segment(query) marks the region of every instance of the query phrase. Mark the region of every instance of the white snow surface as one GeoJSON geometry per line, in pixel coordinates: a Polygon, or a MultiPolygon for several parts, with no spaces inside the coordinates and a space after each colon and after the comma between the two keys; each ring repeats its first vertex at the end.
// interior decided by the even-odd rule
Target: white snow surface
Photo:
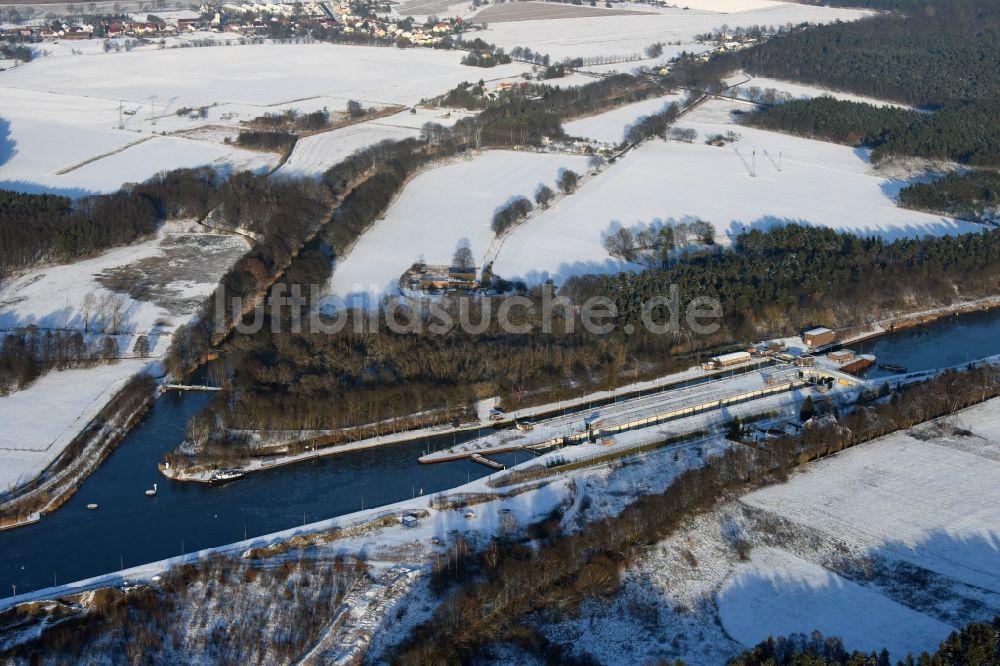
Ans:
{"type": "Polygon", "coordinates": [[[868,15],[865,11],[810,6],[801,4],[780,2],[763,3],[756,0],[706,0],[697,2],[687,11],[681,8],[654,9],[644,5],[637,8],[643,11],[656,11],[650,15],[618,15],[489,23],[486,31],[480,34],[484,40],[509,50],[515,46],[527,46],[538,52],[548,54],[554,61],[569,57],[614,56],[630,56],[642,53],[645,48],[656,42],[666,42],[663,56],[668,57],[685,50],[689,52],[708,50],[708,45],[694,43],[694,36],[716,30],[724,24],[732,28],[755,25],[780,26],[787,23],[849,21],[868,15]]]}
{"type": "MultiPolygon", "coordinates": [[[[395,49],[324,44],[257,45],[132,51],[128,53],[106,53],[91,49],[84,55],[46,57],[0,74],[0,186],[29,192],[52,191],[74,196],[115,190],[124,183],[142,181],[161,170],[211,164],[226,170],[267,170],[278,161],[274,153],[250,151],[223,144],[217,128],[233,130],[239,121],[293,108],[306,112],[324,108],[340,112],[352,98],[369,107],[396,104],[408,106],[439,94],[474,76],[455,53],[426,49],[395,49]],[[179,109],[207,107],[207,118],[199,121],[175,114],[179,109]],[[215,128],[215,135],[163,136],[208,126],[215,128]]],[[[491,77],[517,76],[526,66],[516,63],[491,69],[491,77]]],[[[384,130],[392,139],[404,130],[384,130]]]]}
{"type": "Polygon", "coordinates": [[[286,162],[276,173],[283,175],[294,176],[318,176],[331,167],[356,152],[386,140],[399,140],[420,136],[423,124],[427,122],[449,126],[469,113],[462,110],[417,108],[416,113],[405,111],[388,117],[355,124],[300,139],[286,162]]]}
{"type": "Polygon", "coordinates": [[[88,323],[83,311],[83,304],[90,293],[97,302],[116,297],[124,300],[124,316],[119,331],[132,333],[166,332],[187,321],[195,312],[202,299],[212,293],[218,280],[232,262],[248,249],[247,242],[240,236],[202,233],[187,234],[188,229],[202,229],[192,222],[175,221],[164,224],[153,239],[110,250],[94,257],[66,264],[51,265],[31,270],[11,278],[0,289],[0,328],[14,328],[33,324],[41,328],[89,330],[94,333],[101,319],[95,308],[88,323]],[[134,298],[103,286],[97,279],[104,273],[150,260],[175,261],[174,244],[181,239],[210,242],[214,250],[203,254],[210,267],[199,279],[185,272],[183,264],[167,286],[184,299],[195,299],[196,303],[171,311],[149,300],[134,298]]]}
{"type": "MultiPolygon", "coordinates": [[[[0,73],[0,86],[49,91],[66,95],[104,98],[144,103],[155,94],[164,113],[173,113],[178,107],[230,102],[270,105],[322,95],[368,103],[408,105],[448,89],[473,75],[453,52],[417,48],[406,50],[316,43],[283,45],[271,44],[206,48],[171,49],[34,61],[31,66],[0,73]]],[[[495,77],[512,76],[524,70],[522,63],[496,67],[488,73],[495,77]]]]}
{"type": "Polygon", "coordinates": [[[108,365],[104,364],[89,368],[50,372],[25,389],[0,398],[0,419],[5,425],[0,431],[0,491],[4,491],[37,475],[56,458],[75,436],[98,412],[132,375],[142,371],[150,362],[139,359],[127,359],[108,365]]]}
{"type": "Polygon", "coordinates": [[[554,189],[559,172],[565,168],[583,170],[587,161],[584,157],[528,152],[488,151],[469,161],[459,160],[425,171],[413,179],[383,217],[364,233],[344,259],[335,267],[329,288],[330,294],[355,306],[366,307],[376,305],[383,295],[398,293],[397,282],[402,273],[421,257],[430,264],[449,264],[458,244],[467,243],[479,263],[493,242],[492,219],[494,212],[518,194],[532,199],[538,184],[546,183],[554,189]]]}
{"type": "Polygon", "coordinates": [[[818,628],[826,636],[838,636],[848,651],[878,652],[887,647],[893,661],[905,658],[908,653],[933,652],[940,641],[952,631],[953,627],[907,607],[831,572],[819,565],[802,559],[780,549],[759,548],[752,551],[750,563],[738,566],[718,594],[719,615],[727,633],[749,647],[770,637],[799,633],[808,635],[818,628]]]}
{"type": "Polygon", "coordinates": [[[979,232],[980,225],[896,207],[894,196],[911,181],[884,177],[870,167],[867,151],[732,124],[729,112],[735,108],[748,109],[750,105],[711,100],[684,117],[675,126],[697,130],[699,136],[693,143],[648,141],[585,183],[573,194],[521,225],[507,238],[494,264],[495,273],[509,279],[523,279],[530,285],[553,279],[558,285],[575,274],[617,272],[630,266],[608,255],[602,241],[620,227],[705,220],[715,225],[718,242],[725,244],[730,237],[752,228],[766,229],[791,223],[829,227],[837,230],[892,239],[979,232]],[[741,136],[736,142],[720,147],[705,145],[706,138],[732,130],[741,136]],[[756,161],[756,177],[750,176],[756,161]]]}
{"type": "Polygon", "coordinates": [[[810,85],[765,77],[751,76],[741,73],[730,78],[725,82],[736,87],[738,93],[745,93],[751,86],[763,90],[772,89],[789,94],[794,99],[811,99],[825,96],[840,100],[866,103],[881,107],[912,108],[903,104],[810,85]]]}
{"type": "MultiPolygon", "coordinates": [[[[862,447],[852,449],[816,465],[782,485],[765,488],[743,498],[746,504],[777,513],[788,520],[889,553],[895,557],[978,587],[1000,593],[1000,461],[929,441],[919,441],[905,434],[896,434],[862,447]]],[[[987,433],[995,442],[1000,436],[996,430],[987,433]]]]}
{"type": "Polygon", "coordinates": [[[655,114],[663,110],[672,102],[680,103],[684,98],[686,94],[671,94],[626,105],[607,112],[573,121],[564,125],[564,130],[568,135],[583,137],[606,143],[615,144],[622,142],[628,128],[642,118],[655,114]]]}
{"type": "MultiPolygon", "coordinates": [[[[125,182],[140,182],[163,170],[208,164],[227,170],[260,170],[270,168],[277,160],[276,154],[244,150],[236,147],[176,137],[154,135],[135,116],[127,117],[125,129],[118,129],[119,105],[117,100],[23,89],[5,85],[9,72],[0,73],[0,95],[5,100],[0,110],[0,187],[29,192],[53,192],[74,196],[115,191],[125,182]]],[[[67,66],[86,59],[81,57],[71,61],[55,59],[48,62],[67,66]]],[[[27,66],[13,73],[35,71],[27,66]]],[[[134,110],[137,104],[131,103],[126,109],[134,110]]]]}

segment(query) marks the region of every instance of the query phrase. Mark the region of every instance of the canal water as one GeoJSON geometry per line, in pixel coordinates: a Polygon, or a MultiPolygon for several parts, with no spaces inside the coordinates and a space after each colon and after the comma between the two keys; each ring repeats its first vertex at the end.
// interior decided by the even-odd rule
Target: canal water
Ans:
{"type": "MultiPolygon", "coordinates": [[[[924,326],[907,329],[849,347],[856,352],[874,354],[878,362],[904,367],[910,372],[962,365],[986,357],[1000,354],[1000,308],[990,311],[943,318],[924,326]]],[[[897,371],[888,371],[873,366],[864,376],[869,379],[901,374],[897,371]]]]}
{"type": "MultiPolygon", "coordinates": [[[[470,461],[422,466],[415,461],[426,449],[437,449],[478,436],[475,431],[418,442],[352,452],[253,474],[224,486],[172,482],[159,475],[155,465],[182,440],[186,422],[209,400],[209,393],[168,393],[159,399],[143,422],[133,430],[68,503],[33,526],[0,532],[0,595],[10,595],[15,584],[19,593],[94,576],[204,548],[221,545],[408,498],[422,492],[426,496],[490,474],[492,470],[470,461]],[[157,483],[158,496],[148,499],[143,492],[157,483]],[[100,505],[96,512],[85,509],[90,502],[100,505]]],[[[851,347],[859,352],[876,354],[880,360],[916,371],[960,364],[1000,353],[1000,310],[950,318],[851,347]]],[[[507,464],[524,460],[524,453],[492,456],[507,464]]],[[[871,378],[893,374],[873,367],[871,378]]]]}

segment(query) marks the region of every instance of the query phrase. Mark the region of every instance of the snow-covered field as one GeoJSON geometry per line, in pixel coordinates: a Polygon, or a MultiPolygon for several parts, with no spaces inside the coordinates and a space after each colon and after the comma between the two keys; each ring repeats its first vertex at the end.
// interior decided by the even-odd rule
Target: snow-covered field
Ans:
{"type": "Polygon", "coordinates": [[[105,252],[95,257],[67,264],[49,265],[10,278],[0,290],[0,328],[11,328],[33,324],[43,328],[99,330],[108,317],[109,306],[103,304],[113,300],[121,301],[121,324],[115,328],[119,332],[149,332],[154,329],[167,334],[191,316],[230,265],[247,250],[247,242],[239,236],[203,232],[203,228],[190,221],[176,221],[165,223],[153,239],[105,252]],[[89,297],[95,305],[88,312],[85,305],[89,297]]]}
{"type": "MultiPolygon", "coordinates": [[[[411,105],[449,90],[461,81],[480,76],[463,65],[456,54],[428,49],[398,49],[317,44],[259,45],[152,50],[45,57],[0,75],[0,187],[30,191],[56,191],[74,195],[115,190],[123,183],[143,180],[163,169],[210,164],[226,169],[262,170],[275,165],[275,154],[248,151],[223,144],[220,136],[194,134],[190,131],[204,126],[233,128],[241,121],[294,108],[306,112],[324,108],[341,113],[352,98],[372,108],[388,104],[411,105]],[[179,109],[207,107],[206,118],[196,120],[176,115],[179,109]],[[189,133],[184,138],[151,136],[155,134],[189,133]],[[79,165],[124,148],[124,152],[79,165]]],[[[526,68],[517,63],[492,69],[489,76],[510,78],[526,68]]],[[[90,42],[78,43],[83,50],[90,42]]]]}
{"type": "Polygon", "coordinates": [[[487,151],[469,161],[458,160],[422,173],[411,181],[383,218],[375,223],[357,242],[345,259],[335,267],[330,285],[330,293],[355,305],[374,305],[385,293],[397,293],[396,285],[401,274],[420,258],[431,264],[449,264],[459,242],[468,245],[479,263],[493,242],[494,236],[491,225],[494,212],[513,197],[520,195],[532,198],[538,185],[544,182],[555,190],[555,182],[562,169],[585,170],[586,158],[567,155],[504,151],[487,151]]]}
{"type": "MultiPolygon", "coordinates": [[[[135,335],[148,334],[153,358],[163,353],[170,344],[170,332],[190,319],[227,269],[249,247],[242,237],[209,233],[188,233],[189,228],[201,229],[191,222],[171,222],[163,226],[156,238],[74,263],[43,267],[11,278],[0,290],[0,330],[35,325],[43,329],[88,330],[87,339],[93,346],[104,332],[115,333],[122,356],[132,356],[135,335]]],[[[21,478],[37,474],[58,454],[128,378],[146,366],[150,360],[126,359],[117,364],[50,372],[25,389],[0,398],[0,422],[5,424],[0,433],[0,490],[21,478]]]]}
{"type": "Polygon", "coordinates": [[[979,437],[929,433],[925,442],[902,434],[884,439],[876,444],[851,450],[817,465],[788,483],[752,493],[743,500],[750,506],[771,511],[790,521],[845,540],[888,552],[891,556],[971,585],[1000,593],[1000,461],[979,455],[979,451],[996,452],[1000,434],[991,423],[983,433],[979,415],[996,420],[991,412],[999,406],[997,401],[969,411],[972,425],[965,426],[979,437]],[[975,450],[959,450],[949,444],[951,439],[979,444],[975,450]]]}
{"type": "Polygon", "coordinates": [[[0,491],[5,491],[35,477],[54,460],[132,375],[141,371],[150,361],[139,359],[125,359],[114,364],[62,371],[52,371],[27,388],[0,399],[0,417],[5,425],[0,431],[0,491]]]}
{"type": "MultiPolygon", "coordinates": [[[[258,170],[270,168],[278,159],[274,154],[249,151],[226,145],[151,134],[147,109],[137,110],[139,103],[131,103],[124,108],[137,114],[125,117],[125,129],[118,129],[119,100],[24,89],[6,85],[8,74],[31,71],[34,64],[0,74],[0,95],[4,100],[0,113],[0,187],[32,192],[52,191],[73,196],[117,190],[124,182],[140,182],[163,170],[211,163],[223,169],[258,170]]],[[[74,60],[53,59],[47,62],[68,67],[86,58],[81,56],[74,60]]]]}
{"type": "Polygon", "coordinates": [[[424,123],[432,123],[450,126],[468,113],[462,110],[428,109],[420,107],[416,113],[404,111],[389,117],[373,120],[310,136],[298,141],[289,158],[277,173],[293,176],[317,176],[355,152],[385,140],[398,140],[419,136],[424,123]]]}
{"type": "Polygon", "coordinates": [[[865,151],[857,151],[843,146],[735,125],[730,121],[730,109],[750,106],[711,100],[685,116],[676,126],[697,130],[698,138],[692,143],[650,141],[582,185],[578,191],[516,229],[501,248],[494,266],[495,272],[508,279],[523,279],[533,285],[552,278],[558,283],[575,274],[620,271],[628,265],[609,256],[602,241],[618,228],[661,222],[709,221],[715,226],[720,243],[745,230],[794,223],[822,226],[863,235],[878,235],[888,239],[928,235],[955,234],[981,230],[978,225],[896,207],[893,196],[910,181],[882,176],[871,168],[865,151]],[[732,130],[741,138],[720,148],[704,144],[706,138],[732,130]]]}
{"type": "Polygon", "coordinates": [[[607,112],[573,121],[565,124],[564,129],[568,135],[592,139],[598,141],[613,144],[617,144],[623,141],[625,133],[629,127],[642,118],[660,112],[672,102],[679,103],[685,98],[685,94],[671,94],[623,106],[607,112]]]}
{"type": "MultiPolygon", "coordinates": [[[[172,113],[176,108],[237,102],[267,106],[321,95],[370,103],[408,105],[448,89],[471,76],[469,68],[460,64],[454,53],[429,49],[400,49],[323,44],[271,44],[207,48],[172,49],[45,60],[0,74],[0,86],[47,91],[60,94],[144,103],[155,95],[163,112],[172,113]]],[[[525,68],[520,63],[496,67],[488,73],[495,77],[514,75],[525,68]]]]}
{"type": "Polygon", "coordinates": [[[738,96],[745,97],[750,88],[755,88],[762,90],[772,89],[790,95],[792,99],[809,99],[826,96],[845,101],[862,102],[884,107],[890,106],[902,108],[910,108],[903,104],[857,95],[851,93],[827,89],[815,86],[771,78],[755,76],[751,76],[741,73],[726,80],[728,84],[734,86],[729,92],[736,92],[738,96]]]}
{"type": "Polygon", "coordinates": [[[656,42],[665,42],[664,56],[670,56],[685,50],[689,52],[708,50],[708,45],[694,43],[694,36],[718,29],[724,24],[733,27],[758,25],[780,26],[786,23],[848,21],[857,19],[865,15],[863,11],[821,7],[781,2],[759,2],[755,0],[708,0],[694,3],[678,3],[692,9],[672,8],[657,10],[644,5],[636,6],[638,10],[656,12],[651,15],[614,15],[595,17],[515,21],[489,24],[482,36],[487,41],[509,49],[515,46],[527,46],[538,52],[549,54],[554,61],[567,57],[624,56],[642,53],[645,48],[656,42]]]}
{"type": "Polygon", "coordinates": [[[631,663],[682,659],[691,665],[718,664],[771,635],[820,632],[826,637],[840,637],[848,650],[877,651],[888,647],[893,661],[934,648],[955,628],[1000,613],[1000,431],[1000,400],[995,399],[939,421],[893,434],[810,465],[783,484],[766,487],[697,517],[623,573],[623,590],[612,600],[586,603],[580,615],[541,627],[551,640],[572,643],[577,655],[589,653],[607,664],[625,654],[631,663]]]}
{"type": "Polygon", "coordinates": [[[754,550],[749,563],[738,567],[719,592],[719,614],[724,627],[733,638],[747,646],[752,646],[769,637],[800,633],[808,635],[818,628],[827,636],[839,636],[849,649],[876,651],[886,647],[894,658],[903,658],[908,653],[932,652],[954,628],[829,571],[819,565],[802,559],[783,550],[764,547],[754,550]]]}

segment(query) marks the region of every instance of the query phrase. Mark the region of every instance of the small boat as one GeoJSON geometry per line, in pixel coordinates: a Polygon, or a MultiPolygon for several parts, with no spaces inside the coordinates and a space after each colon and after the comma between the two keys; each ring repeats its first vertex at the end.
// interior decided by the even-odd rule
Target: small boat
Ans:
{"type": "Polygon", "coordinates": [[[878,368],[888,371],[900,373],[905,373],[909,371],[906,367],[889,363],[878,363],[878,368]]]}
{"type": "Polygon", "coordinates": [[[154,485],[152,489],[148,489],[144,492],[147,497],[155,497],[157,494],[158,487],[156,483],[154,483],[154,485]]]}
{"type": "Polygon", "coordinates": [[[241,469],[223,469],[217,471],[212,474],[209,480],[210,484],[219,484],[242,478],[245,474],[241,469]]]}
{"type": "Polygon", "coordinates": [[[90,503],[85,506],[89,510],[96,510],[99,508],[98,504],[94,503],[90,503]]]}

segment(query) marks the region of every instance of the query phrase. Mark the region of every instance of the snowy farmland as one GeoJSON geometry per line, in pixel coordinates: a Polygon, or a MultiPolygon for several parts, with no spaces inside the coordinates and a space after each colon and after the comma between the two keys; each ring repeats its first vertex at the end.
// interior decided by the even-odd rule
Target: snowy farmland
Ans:
{"type": "MultiPolygon", "coordinates": [[[[0,73],[0,187],[34,192],[53,191],[73,196],[116,190],[124,182],[141,181],[164,169],[211,164],[225,170],[266,170],[277,164],[276,154],[249,151],[223,144],[222,136],[234,134],[239,122],[293,108],[305,112],[324,108],[340,113],[351,98],[376,108],[391,104],[407,106],[444,92],[472,75],[454,53],[422,49],[406,50],[321,44],[263,45],[164,49],[41,58],[25,66],[0,73]],[[204,120],[176,115],[179,109],[206,107],[204,120]]],[[[525,66],[514,63],[491,71],[494,77],[515,77],[525,66]]],[[[402,128],[384,130],[387,135],[401,135],[402,128]]]]}
{"type": "Polygon", "coordinates": [[[328,169],[354,153],[385,140],[399,140],[419,136],[424,123],[433,123],[451,127],[459,118],[469,115],[464,110],[428,109],[420,107],[413,113],[406,111],[384,118],[359,123],[338,129],[309,136],[298,141],[291,155],[277,173],[290,176],[319,176],[328,169]]]}
{"type": "Polygon", "coordinates": [[[885,646],[893,657],[902,658],[908,653],[932,652],[954,628],[829,571],[819,565],[802,559],[780,549],[761,548],[753,551],[749,564],[738,567],[736,573],[728,579],[719,594],[719,617],[730,635],[745,646],[752,646],[769,637],[799,633],[808,635],[818,628],[827,636],[838,636],[851,649],[878,651],[885,646]]]}
{"type": "Polygon", "coordinates": [[[649,141],[582,185],[578,192],[517,228],[501,247],[493,269],[500,276],[536,284],[552,278],[558,283],[575,274],[619,271],[627,265],[609,256],[602,241],[620,226],[632,228],[653,223],[711,221],[721,243],[744,230],[796,223],[828,227],[852,233],[878,235],[888,239],[980,231],[979,225],[896,207],[893,196],[910,180],[886,177],[871,168],[865,151],[731,124],[730,110],[750,106],[712,100],[684,117],[676,126],[695,130],[699,136],[693,143],[649,141]],[[740,134],[738,141],[719,147],[704,144],[707,138],[730,131],[740,134]]]}
{"type": "Polygon", "coordinates": [[[36,325],[42,328],[92,330],[103,328],[107,314],[97,304],[88,311],[86,303],[120,301],[119,324],[113,327],[118,332],[148,332],[154,329],[166,334],[191,316],[231,264],[246,252],[248,245],[241,236],[207,233],[193,222],[167,222],[153,239],[108,251],[95,257],[68,264],[46,266],[9,278],[0,290],[0,328],[36,325]]]}
{"type": "Polygon", "coordinates": [[[671,94],[626,105],[607,112],[570,122],[564,125],[564,130],[568,135],[586,138],[610,144],[617,144],[622,142],[628,128],[644,117],[658,113],[674,102],[679,103],[685,98],[685,94],[671,94]]]}
{"type": "MultiPolygon", "coordinates": [[[[0,291],[0,330],[33,325],[46,329],[87,331],[92,344],[104,333],[115,334],[122,356],[131,356],[136,334],[148,334],[153,358],[163,353],[170,344],[170,332],[191,318],[227,269],[248,247],[245,240],[236,236],[187,231],[200,228],[190,222],[171,222],[163,226],[156,238],[75,263],[43,267],[11,278],[0,291]]],[[[57,455],[127,379],[151,363],[148,359],[128,358],[112,365],[50,372],[25,389],[0,398],[0,419],[5,425],[0,436],[0,491],[19,480],[37,474],[57,455]]]]}
{"type": "Polygon", "coordinates": [[[126,359],[110,365],[99,365],[94,367],[50,372],[25,389],[0,398],[0,417],[5,425],[0,431],[0,493],[13,488],[35,477],[53,461],[126,382],[134,374],[141,372],[151,362],[141,359],[126,359]]]}
{"type": "Polygon", "coordinates": [[[738,97],[746,97],[748,92],[753,89],[762,90],[772,89],[784,93],[794,99],[810,99],[825,96],[840,100],[872,104],[876,106],[885,107],[912,108],[906,105],[840,91],[794,82],[758,76],[750,76],[742,72],[737,75],[733,76],[726,80],[727,85],[732,86],[726,94],[734,93],[738,97]]]}
{"type": "MultiPolygon", "coordinates": [[[[841,638],[847,650],[889,650],[893,663],[911,653],[932,650],[955,628],[1000,613],[1000,472],[1000,400],[993,400],[938,421],[876,440],[810,465],[787,482],[758,490],[692,520],[677,533],[654,546],[636,565],[623,571],[623,588],[613,600],[587,602],[579,616],[539,627],[553,641],[572,644],[577,656],[589,653],[606,664],[626,657],[632,664],[681,659],[687,664],[719,664],[772,635],[820,631],[824,636],[841,638]]],[[[638,487],[641,479],[655,480],[656,474],[642,475],[642,468],[609,469],[607,486],[638,487]]],[[[648,460],[670,455],[650,454],[648,460]]]]}
{"type": "MultiPolygon", "coordinates": [[[[0,74],[0,86],[37,90],[78,97],[95,97],[117,101],[122,99],[142,104],[157,95],[162,113],[173,114],[176,108],[239,102],[263,107],[319,96],[358,100],[364,103],[409,105],[449,89],[470,76],[469,68],[460,64],[456,54],[429,49],[400,49],[322,44],[292,45],[257,45],[205,48],[185,48],[77,57],[72,59],[41,59],[28,66],[0,74]]],[[[512,76],[525,69],[521,64],[496,67],[489,73],[495,77],[512,76]]]]}
{"type": "Polygon", "coordinates": [[[664,56],[668,57],[684,51],[707,51],[709,46],[694,42],[694,36],[716,30],[725,24],[733,28],[754,25],[777,26],[807,22],[818,23],[855,20],[867,14],[857,10],[837,9],[782,2],[759,2],[752,0],[705,0],[697,3],[682,3],[691,10],[678,8],[654,9],[641,4],[640,10],[656,12],[650,15],[612,15],[589,17],[489,22],[482,39],[508,49],[518,46],[525,46],[558,60],[568,57],[589,57],[630,56],[642,53],[646,47],[657,42],[665,42],[664,56]]]}
{"type": "MultiPolygon", "coordinates": [[[[5,99],[0,111],[0,187],[31,192],[53,192],[74,196],[115,191],[125,182],[142,181],[163,170],[209,163],[223,169],[254,170],[268,169],[278,160],[275,154],[248,151],[218,143],[202,142],[179,137],[154,135],[134,116],[125,116],[125,129],[118,129],[119,105],[117,100],[70,96],[43,91],[20,89],[4,86],[6,72],[0,74],[0,94],[5,99]]],[[[55,59],[49,62],[70,67],[77,60],[55,59]]],[[[14,71],[27,71],[33,64],[14,71]]]]}
{"type": "Polygon", "coordinates": [[[354,305],[374,305],[385,293],[397,293],[396,284],[402,273],[421,257],[428,263],[449,264],[458,243],[468,244],[478,262],[485,256],[494,239],[491,223],[494,212],[514,196],[521,195],[531,198],[539,184],[544,183],[555,189],[555,182],[561,169],[585,170],[585,157],[506,151],[488,151],[470,161],[458,160],[422,173],[411,181],[383,218],[377,222],[360,238],[344,260],[335,267],[329,293],[354,305]]]}

